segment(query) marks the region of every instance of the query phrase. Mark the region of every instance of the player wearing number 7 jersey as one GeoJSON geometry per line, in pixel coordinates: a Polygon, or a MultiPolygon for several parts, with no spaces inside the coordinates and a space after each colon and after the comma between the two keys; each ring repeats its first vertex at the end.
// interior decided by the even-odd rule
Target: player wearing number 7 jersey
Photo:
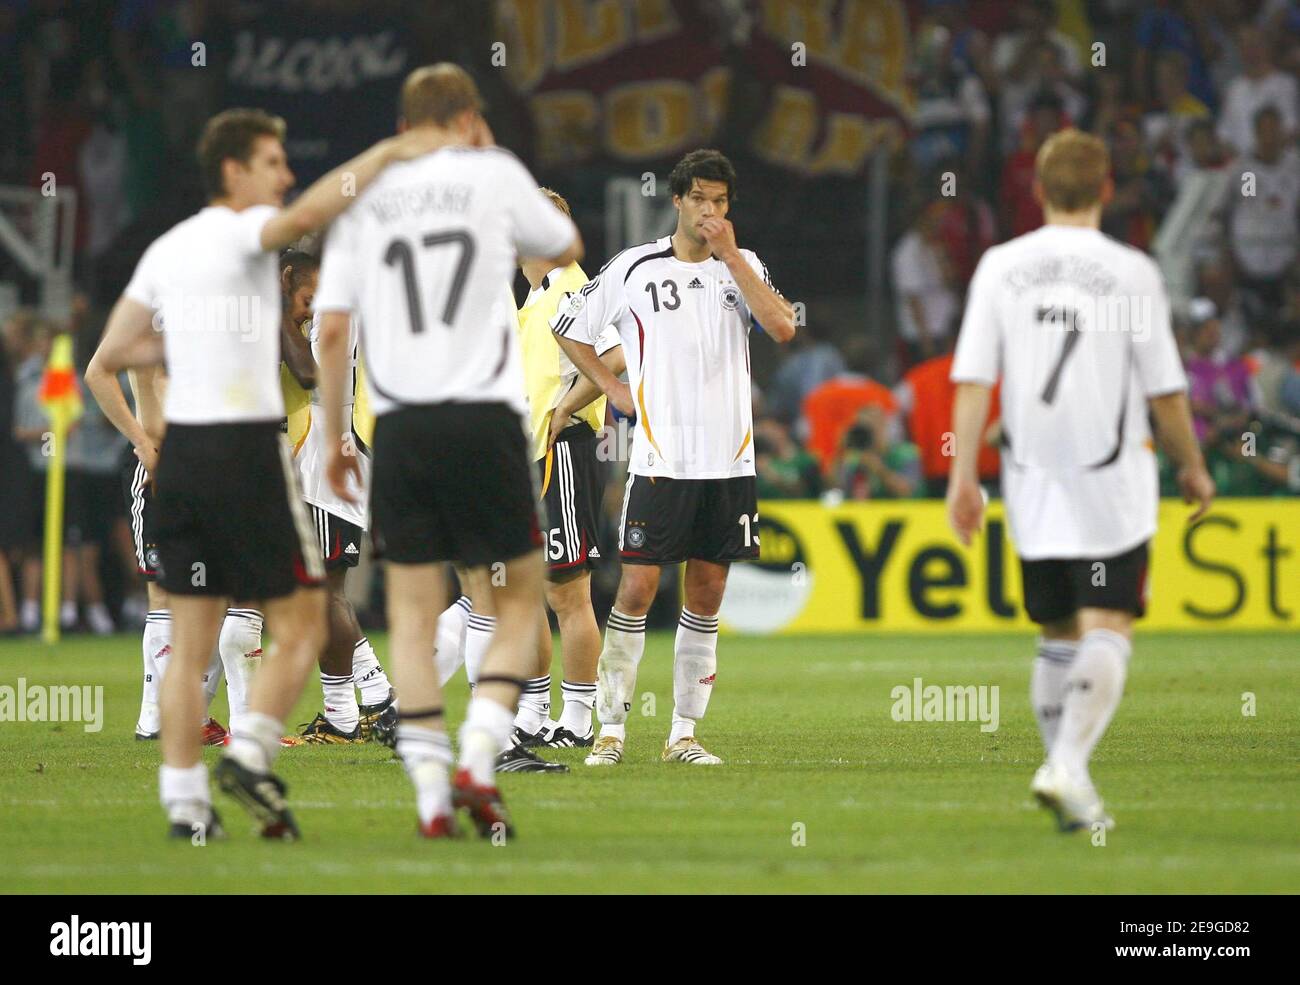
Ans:
{"type": "Polygon", "coordinates": [[[1099,232],[1101,210],[1113,191],[1106,146],[1094,137],[1069,129],[1048,139],[1037,156],[1035,192],[1045,210],[1046,226],[985,252],[974,274],[951,374],[958,387],[954,409],[956,452],[947,498],[952,526],[965,544],[981,524],[983,508],[976,463],[991,390],[1001,375],[1003,449],[1002,488],[1021,569],[1027,615],[1042,627],[1030,692],[1047,756],[1030,789],[1055,814],[1063,830],[1111,825],[1089,776],[1088,761],[1120,701],[1130,654],[1133,619],[1144,614],[1149,541],[1156,531],[1158,496],[1156,459],[1147,420],[1149,408],[1163,444],[1175,462],[1185,499],[1199,503],[1193,521],[1206,511],[1215,493],[1192,429],[1184,374],[1169,319],[1169,306],[1159,271],[1150,257],[1099,232]]]}
{"type": "Polygon", "coordinates": [[[574,365],[607,393],[615,389],[611,374],[597,357],[594,345],[605,326],[613,324],[622,341],[637,415],[620,531],[622,576],[598,665],[597,710],[603,729],[586,763],[595,767],[620,763],[639,661],[644,650],[646,615],[655,597],[662,565],[685,562],[685,600],[675,644],[673,721],[663,760],[703,765],[721,763],[695,740],[695,727],[707,709],[716,671],[717,619],[730,562],[759,556],[748,343],[751,324],[782,343],[795,333],[792,307],[772,287],[765,267],[752,251],[738,249],[728,215],[736,176],[728,159],[715,150],[697,150],[684,157],[671,172],[670,185],[679,218],[674,235],[622,251],[560,308],[551,325],[574,365]]]}

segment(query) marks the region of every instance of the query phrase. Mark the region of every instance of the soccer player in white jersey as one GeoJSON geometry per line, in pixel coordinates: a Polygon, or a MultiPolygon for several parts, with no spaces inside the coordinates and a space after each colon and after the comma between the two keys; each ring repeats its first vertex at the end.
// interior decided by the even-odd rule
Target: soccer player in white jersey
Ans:
{"type": "MultiPolygon", "coordinates": [[[[151,477],[138,457],[124,466],[123,485],[138,573],[145,579],[149,606],[142,635],[143,677],[141,708],[134,733],[137,740],[158,740],[160,732],[159,690],[171,650],[171,617],[166,593],[157,583],[156,511],[151,490],[151,477]]],[[[162,367],[144,367],[128,373],[135,411],[133,416],[117,377],[103,372],[92,360],[85,373],[85,381],[110,420],[134,447],[148,446],[157,449],[161,444],[165,426],[163,414],[167,377],[162,367]]],[[[207,712],[223,677],[222,653],[213,653],[202,680],[205,703],[201,732],[205,745],[222,745],[228,731],[207,712]]],[[[236,689],[243,678],[231,668],[228,696],[232,710],[240,707],[236,689]]]]}
{"type": "Polygon", "coordinates": [[[1197,520],[1211,504],[1215,490],[1194,435],[1183,370],[1169,320],[1169,306],[1159,271],[1150,257],[1099,232],[1102,208],[1113,192],[1107,148],[1098,138],[1070,129],[1050,137],[1037,155],[1035,193],[1045,211],[1045,226],[985,252],[973,277],[951,375],[958,388],[953,412],[956,453],[947,494],[951,525],[966,544],[982,524],[984,500],[977,481],[976,461],[992,388],[1001,376],[1003,448],[1002,484],[1012,537],[1021,562],[1026,612],[1042,628],[1031,680],[1031,698],[1047,758],[1034,777],[1030,790],[1066,830],[1112,824],[1089,776],[1088,761],[1120,702],[1130,655],[1133,623],[1146,609],[1148,543],[1156,531],[1158,499],[1157,466],[1148,424],[1149,410],[1162,444],[1178,468],[1178,482],[1185,499],[1198,505],[1190,520],[1197,520]]]}
{"type": "Polygon", "coordinates": [[[323,569],[279,427],[284,409],[279,383],[281,302],[276,253],[291,242],[330,221],[390,163],[424,153],[432,146],[422,133],[387,139],[319,180],[286,209],[279,208],[294,179],[285,157],[283,121],[257,110],[231,109],[207,121],[197,153],[210,204],[160,237],[146,251],[110,317],[95,360],[104,373],[167,362],[169,382],[164,410],[166,430],[160,452],[147,442],[135,450],[153,479],[157,509],[158,581],[170,598],[173,634],[170,667],[162,686],[160,795],[174,836],[190,838],[198,828],[211,838],[222,830],[214,811],[197,728],[202,700],[200,679],[220,632],[228,597],[258,600],[275,630],[276,646],[253,680],[248,711],[215,770],[219,785],[250,811],[266,838],[297,839],[299,830],[285,800],[285,784],[271,772],[286,717],[300,693],[324,638],[323,569]]]}
{"type": "Polygon", "coordinates": [[[621,337],[635,402],[636,419],[620,533],[622,574],[598,666],[597,711],[602,731],[586,761],[591,766],[615,765],[622,760],[626,723],[645,640],[645,619],[659,585],[661,565],[685,562],[685,599],[675,643],[673,721],[662,759],[705,766],[721,763],[696,739],[696,725],[704,716],[716,676],[717,618],[731,562],[758,558],[759,546],[748,344],[751,325],[757,324],[773,340],[785,343],[796,334],[792,306],[772,288],[765,266],[752,251],[739,249],[727,215],[734,195],[735,173],[730,161],[718,151],[700,149],[687,154],[671,171],[670,186],[679,221],[673,235],[622,251],[561,308],[552,326],[575,365],[607,394],[619,386],[591,345],[610,323],[621,337]]]}
{"type": "Polygon", "coordinates": [[[402,127],[428,133],[444,144],[441,150],[389,170],[334,224],[326,244],[316,307],[322,315],[320,361],[327,440],[332,444],[327,472],[336,494],[356,500],[357,460],[344,445],[347,342],[350,315],[360,314],[361,346],[376,415],[371,496],[372,535],[385,566],[393,670],[400,704],[397,748],[415,787],[419,829],[426,837],[445,837],[455,832],[454,811],[465,807],[480,835],[511,834],[511,826],[494,778],[494,761],[509,739],[519,695],[534,662],[543,576],[540,532],[523,427],[523,384],[512,311],[501,300],[518,256],[543,258],[560,267],[582,255],[577,229],[540,191],[525,167],[510,153],[490,145],[477,88],[462,68],[445,63],[413,71],[402,87],[402,127]],[[442,696],[433,660],[437,601],[443,597],[444,565],[448,559],[472,566],[501,564],[502,585],[492,587],[499,630],[491,639],[462,728],[458,768],[449,784],[451,747],[442,722],[442,696]]]}
{"type": "MultiPolygon", "coordinates": [[[[320,319],[311,312],[319,277],[319,260],[308,253],[292,249],[281,256],[281,280],[287,304],[280,337],[283,359],[294,385],[283,380],[287,410],[296,405],[288,420],[288,434],[305,502],[312,517],[318,549],[324,561],[328,588],[327,639],[318,662],[324,707],[300,733],[282,739],[285,745],[354,743],[373,739],[389,746],[395,744],[397,716],[393,690],[368,638],[363,633],[345,589],[348,570],[357,566],[368,517],[363,504],[348,503],[333,493],[323,473],[327,456],[320,419],[316,353],[320,319]]],[[[358,375],[355,324],[349,339],[351,382],[345,402],[345,418],[353,422],[358,375]]],[[[361,462],[363,481],[369,481],[369,449],[354,427],[349,430],[361,462]]]]}

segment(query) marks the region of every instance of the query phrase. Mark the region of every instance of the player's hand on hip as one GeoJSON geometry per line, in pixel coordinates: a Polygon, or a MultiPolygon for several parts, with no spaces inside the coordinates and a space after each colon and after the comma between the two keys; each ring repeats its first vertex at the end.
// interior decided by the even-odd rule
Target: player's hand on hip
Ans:
{"type": "Polygon", "coordinates": [[[355,505],[359,504],[359,497],[357,491],[361,485],[363,478],[355,445],[351,442],[342,442],[330,452],[326,467],[326,477],[333,492],[346,502],[355,505]]]}
{"type": "Polygon", "coordinates": [[[548,428],[547,449],[548,451],[554,446],[560,434],[566,427],[569,415],[560,413],[558,409],[552,411],[548,423],[548,428]]]}
{"type": "Polygon", "coordinates": [[[984,494],[977,483],[968,479],[950,479],[947,497],[947,506],[950,525],[961,543],[965,546],[969,546],[975,534],[982,528],[985,505],[984,494]]]}
{"type": "Polygon", "coordinates": [[[1212,503],[1216,492],[1213,480],[1204,467],[1199,466],[1181,468],[1177,474],[1177,483],[1183,496],[1184,502],[1198,504],[1197,508],[1189,518],[1188,523],[1195,522],[1205,515],[1212,503]]]}
{"type": "Polygon", "coordinates": [[[731,222],[723,218],[717,217],[709,217],[701,222],[700,227],[703,234],[714,255],[720,259],[724,260],[737,251],[734,228],[731,222]]]}
{"type": "Polygon", "coordinates": [[[627,382],[617,380],[607,393],[608,401],[623,414],[629,417],[634,417],[634,406],[630,386],[627,382]]]}
{"type": "Polygon", "coordinates": [[[134,451],[137,458],[144,467],[151,482],[157,468],[159,457],[158,449],[149,444],[134,447],[134,451]]]}

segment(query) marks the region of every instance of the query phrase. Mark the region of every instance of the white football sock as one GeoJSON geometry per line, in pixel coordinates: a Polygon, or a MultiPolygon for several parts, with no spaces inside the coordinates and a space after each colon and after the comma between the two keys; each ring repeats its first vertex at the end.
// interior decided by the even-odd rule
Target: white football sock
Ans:
{"type": "Polygon", "coordinates": [[[169,610],[154,610],[147,613],[142,638],[143,668],[143,686],[141,708],[137,726],[138,731],[147,734],[159,733],[161,723],[159,699],[162,677],[170,651],[171,623],[169,610]]]}
{"type": "Polygon", "coordinates": [[[440,683],[443,687],[465,660],[464,645],[467,626],[472,607],[470,599],[463,595],[439,615],[436,634],[435,663],[440,683]]]}
{"type": "Polygon", "coordinates": [[[189,768],[181,768],[161,765],[159,771],[160,801],[167,811],[169,821],[189,825],[206,823],[210,817],[211,799],[207,767],[201,762],[189,768]]]}
{"type": "Polygon", "coordinates": [[[20,625],[23,632],[30,633],[39,629],[41,624],[41,615],[39,603],[35,600],[26,599],[21,603],[20,618],[20,625]]]}
{"type": "Polygon", "coordinates": [[[551,675],[526,680],[514,721],[514,726],[531,735],[537,733],[548,719],[550,710],[551,675]]]}
{"type": "Polygon", "coordinates": [[[283,734],[283,723],[263,713],[249,711],[243,715],[240,734],[232,735],[225,754],[256,773],[269,773],[281,748],[280,740],[283,734]]]}
{"type": "Polygon", "coordinates": [[[494,763],[499,753],[508,743],[514,719],[513,712],[501,705],[486,698],[476,696],[471,698],[465,720],[460,731],[460,754],[459,767],[468,770],[473,783],[483,786],[494,786],[494,763]]]}
{"type": "Polygon", "coordinates": [[[219,639],[219,653],[225,676],[230,717],[228,727],[231,734],[236,734],[247,711],[252,678],[262,661],[262,640],[263,616],[255,609],[229,608],[223,621],[219,639]]]}
{"type": "Polygon", "coordinates": [[[559,726],[569,730],[579,737],[587,736],[592,731],[592,715],[596,700],[596,684],[562,681],[561,686],[563,705],[559,726]]]}
{"type": "Polygon", "coordinates": [[[210,708],[223,676],[219,644],[212,653],[208,667],[203,676],[202,683],[204,698],[204,721],[210,714],[210,708]]]}
{"type": "Polygon", "coordinates": [[[353,678],[357,689],[361,692],[360,703],[366,705],[376,705],[387,701],[390,695],[391,685],[368,638],[363,636],[354,646],[353,657],[353,678]]]}
{"type": "Polygon", "coordinates": [[[1049,762],[1059,764],[1075,779],[1086,779],[1088,762],[1094,748],[1104,733],[1122,697],[1131,645],[1123,635],[1107,629],[1094,629],[1084,634],[1079,643],[1077,655],[1067,675],[1063,710],[1057,735],[1049,755],[1049,762]]]}
{"type": "Polygon", "coordinates": [[[86,614],[87,623],[95,635],[111,635],[115,630],[115,625],[106,605],[101,603],[93,603],[87,607],[86,614]]]}
{"type": "Polygon", "coordinates": [[[324,716],[329,724],[342,732],[350,734],[357,728],[359,720],[359,710],[353,675],[329,675],[321,671],[320,678],[323,696],[324,716]]]}
{"type": "Polygon", "coordinates": [[[419,821],[426,825],[436,816],[446,816],[452,813],[448,770],[452,760],[452,751],[449,737],[444,733],[428,728],[405,724],[398,725],[396,750],[415,788],[419,821]]]}
{"type": "Polygon", "coordinates": [[[716,655],[718,626],[718,618],[700,616],[683,607],[680,615],[674,650],[674,690],[675,704],[669,741],[670,745],[685,737],[694,735],[696,723],[704,717],[714,685],[717,661],[716,655]]]}
{"type": "Polygon", "coordinates": [[[77,608],[75,602],[66,600],[61,603],[60,609],[59,620],[61,628],[66,629],[70,629],[76,625],[77,621],[77,608]]]}
{"type": "Polygon", "coordinates": [[[597,701],[598,717],[602,725],[601,734],[624,738],[626,722],[633,696],[638,666],[645,647],[645,616],[630,616],[612,608],[608,619],[603,649],[598,662],[597,701]]]}
{"type": "Polygon", "coordinates": [[[1038,651],[1032,667],[1030,692],[1032,708],[1037,721],[1045,752],[1050,752],[1059,728],[1063,705],[1067,675],[1078,650],[1078,641],[1039,638],[1038,651]]]}
{"type": "Polygon", "coordinates": [[[468,617],[464,645],[464,657],[467,677],[472,688],[477,683],[485,654],[490,644],[496,625],[496,617],[486,616],[471,611],[468,617]]]}

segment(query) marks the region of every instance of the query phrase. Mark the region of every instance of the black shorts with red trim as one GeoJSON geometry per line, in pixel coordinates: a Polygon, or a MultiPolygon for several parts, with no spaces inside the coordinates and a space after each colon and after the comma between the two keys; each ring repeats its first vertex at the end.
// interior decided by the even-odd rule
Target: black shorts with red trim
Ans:
{"type": "Polygon", "coordinates": [[[755,476],[690,480],[634,475],[629,476],[620,528],[620,555],[624,563],[662,565],[697,559],[720,563],[758,559],[760,550],[755,476]]]}
{"type": "Polygon", "coordinates": [[[156,581],[159,556],[155,527],[156,507],[148,474],[141,462],[133,456],[124,463],[122,474],[123,491],[138,571],[147,581],[156,581]]]}
{"type": "Polygon", "coordinates": [[[1020,560],[1025,607],[1030,619],[1039,624],[1055,622],[1068,618],[1081,608],[1097,608],[1128,612],[1139,618],[1145,614],[1147,597],[1149,558],[1149,543],[1144,542],[1125,552],[1106,558],[1020,560]]]}
{"type": "Polygon", "coordinates": [[[509,561],[542,547],[536,490],[521,416],[502,402],[409,405],[380,415],[375,427],[371,489],[371,532],[377,555],[397,564],[421,564],[449,560],[473,566],[509,561]]]}
{"type": "Polygon", "coordinates": [[[363,530],[360,526],[338,517],[319,507],[308,502],[307,506],[310,513],[319,549],[327,571],[356,567],[359,562],[363,530]]]}
{"type": "Polygon", "coordinates": [[[300,493],[288,446],[280,435],[278,421],[195,425],[169,424],[154,483],[155,528],[159,558],[157,583],[171,595],[227,596],[250,601],[287,596],[300,586],[320,585],[325,573],[319,549],[314,540],[311,520],[300,493]]]}
{"type": "Polygon", "coordinates": [[[597,456],[598,438],[587,423],[578,423],[563,430],[546,457],[537,463],[548,529],[543,530],[549,578],[562,578],[569,573],[594,569],[602,558],[597,538],[599,507],[603,489],[603,477],[597,456]]]}

